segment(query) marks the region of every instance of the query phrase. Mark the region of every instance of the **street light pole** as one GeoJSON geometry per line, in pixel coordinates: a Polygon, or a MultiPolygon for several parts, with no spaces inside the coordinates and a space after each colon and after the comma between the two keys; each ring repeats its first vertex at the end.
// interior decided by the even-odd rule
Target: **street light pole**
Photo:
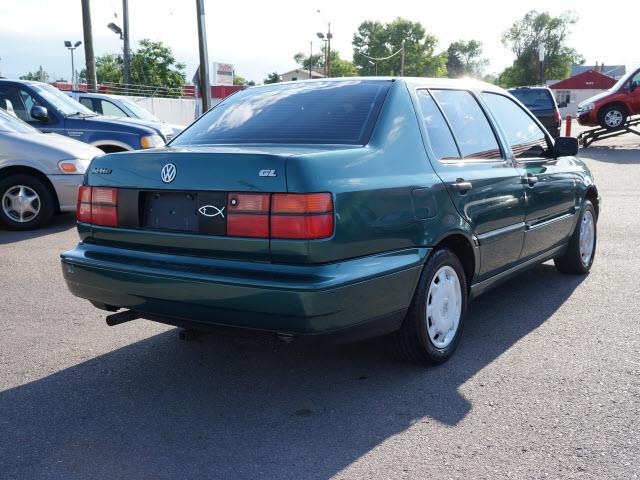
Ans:
{"type": "Polygon", "coordinates": [[[72,88],[76,87],[75,71],[74,58],[74,51],[77,47],[81,45],[83,43],[80,41],[76,41],[73,45],[71,41],[65,41],[64,43],[65,47],[69,49],[71,53],[71,61],[72,73],[71,78],[72,88]]]}
{"type": "Polygon", "coordinates": [[[313,57],[313,41],[310,41],[310,48],[309,67],[309,79],[312,79],[312,75],[313,57]]]}
{"type": "Polygon", "coordinates": [[[405,41],[403,38],[401,46],[402,51],[401,54],[401,76],[404,76],[404,72],[405,56],[405,41]]]}
{"type": "Polygon", "coordinates": [[[330,22],[328,22],[327,43],[327,58],[326,62],[327,66],[327,77],[331,77],[332,76],[331,53],[331,38],[332,38],[330,22]]]}
{"type": "Polygon", "coordinates": [[[544,44],[540,44],[538,48],[539,60],[539,65],[540,73],[539,71],[540,79],[540,84],[544,86],[544,63],[545,51],[544,44]]]}
{"type": "Polygon", "coordinates": [[[124,88],[125,94],[128,94],[129,87],[130,81],[130,53],[129,30],[129,21],[128,0],[123,0],[123,35],[124,49],[123,53],[124,73],[124,88]]]}

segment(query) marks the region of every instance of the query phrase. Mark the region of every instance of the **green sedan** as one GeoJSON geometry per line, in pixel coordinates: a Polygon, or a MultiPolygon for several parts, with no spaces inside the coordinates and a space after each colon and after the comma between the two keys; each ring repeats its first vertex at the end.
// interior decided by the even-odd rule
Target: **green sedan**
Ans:
{"type": "Polygon", "coordinates": [[[420,364],[440,364],[452,355],[461,339],[467,303],[475,296],[531,266],[552,259],[562,273],[587,274],[594,260],[600,199],[587,165],[577,158],[577,141],[572,138],[553,138],[522,104],[502,89],[480,82],[418,78],[356,78],[283,83],[246,89],[221,102],[161,149],[103,155],[93,160],[78,194],[77,227],[82,242],[61,255],[63,275],[72,293],[109,312],[109,325],[141,318],[201,331],[232,327],[273,333],[285,338],[312,337],[337,343],[390,334],[404,358],[420,364]]]}

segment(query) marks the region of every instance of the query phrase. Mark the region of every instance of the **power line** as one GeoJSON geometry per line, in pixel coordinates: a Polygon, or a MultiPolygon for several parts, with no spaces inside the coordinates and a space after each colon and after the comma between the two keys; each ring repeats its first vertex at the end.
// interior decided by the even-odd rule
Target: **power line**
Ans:
{"type": "Polygon", "coordinates": [[[368,59],[376,61],[380,61],[387,60],[394,57],[400,53],[403,52],[404,48],[405,47],[401,47],[399,50],[392,54],[386,57],[379,58],[373,57],[371,57],[363,53],[359,52],[357,53],[360,55],[368,59]]]}

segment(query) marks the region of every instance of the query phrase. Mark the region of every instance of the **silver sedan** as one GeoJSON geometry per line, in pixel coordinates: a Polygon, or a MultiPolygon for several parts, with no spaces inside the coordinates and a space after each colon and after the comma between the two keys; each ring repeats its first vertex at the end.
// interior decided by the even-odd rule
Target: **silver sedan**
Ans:
{"type": "Polygon", "coordinates": [[[93,146],[59,135],[50,133],[42,133],[0,108],[0,224],[4,224],[8,229],[23,230],[36,228],[48,222],[55,212],[67,212],[75,210],[78,185],[82,182],[83,176],[91,161],[96,156],[104,153],[93,146]]]}

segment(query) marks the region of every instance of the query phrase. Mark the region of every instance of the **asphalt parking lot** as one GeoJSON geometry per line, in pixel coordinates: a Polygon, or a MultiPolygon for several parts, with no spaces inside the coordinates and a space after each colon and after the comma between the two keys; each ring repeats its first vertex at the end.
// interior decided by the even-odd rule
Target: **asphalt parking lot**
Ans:
{"type": "Polygon", "coordinates": [[[110,328],[99,311],[68,293],[62,281],[57,254],[77,242],[72,216],[59,216],[48,229],[28,233],[0,232],[0,479],[179,478],[519,478],[637,478],[640,474],[640,282],[639,212],[640,138],[627,137],[610,140],[581,152],[594,173],[604,200],[596,261],[590,276],[578,277],[559,274],[549,262],[475,300],[471,305],[461,346],[453,359],[439,368],[423,369],[397,361],[382,342],[327,348],[300,343],[287,344],[268,338],[205,337],[193,342],[179,341],[176,329],[140,320],[110,328]]]}

